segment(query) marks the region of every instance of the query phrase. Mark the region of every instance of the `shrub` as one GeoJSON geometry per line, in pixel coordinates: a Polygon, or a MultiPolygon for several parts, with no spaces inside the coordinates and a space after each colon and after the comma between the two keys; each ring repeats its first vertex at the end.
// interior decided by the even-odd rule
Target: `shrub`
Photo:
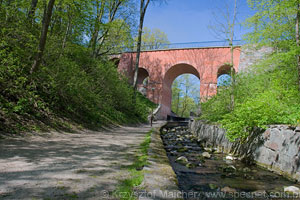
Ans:
{"type": "Polygon", "coordinates": [[[254,127],[267,128],[267,125],[274,124],[285,124],[296,125],[298,120],[300,119],[300,97],[297,82],[297,70],[293,60],[286,60],[275,54],[254,67],[250,73],[242,73],[236,76],[236,82],[234,88],[234,96],[235,104],[233,112],[229,109],[230,101],[230,88],[225,88],[219,91],[217,95],[205,103],[202,103],[203,113],[202,119],[205,119],[211,122],[216,122],[226,129],[228,138],[232,141],[239,138],[243,139],[247,137],[254,127]]]}

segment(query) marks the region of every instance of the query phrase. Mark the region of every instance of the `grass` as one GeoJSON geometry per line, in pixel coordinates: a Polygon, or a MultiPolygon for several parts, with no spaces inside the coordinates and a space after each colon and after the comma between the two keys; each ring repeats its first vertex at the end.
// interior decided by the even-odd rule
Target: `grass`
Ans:
{"type": "Polygon", "coordinates": [[[144,140],[140,145],[139,151],[137,152],[135,160],[133,164],[126,167],[129,173],[129,177],[124,180],[121,181],[121,182],[113,194],[114,196],[121,199],[122,200],[135,200],[136,198],[134,195],[134,189],[142,183],[144,179],[144,174],[143,167],[147,164],[148,156],[148,151],[151,141],[151,135],[153,131],[154,130],[150,130],[147,134],[144,140]]]}

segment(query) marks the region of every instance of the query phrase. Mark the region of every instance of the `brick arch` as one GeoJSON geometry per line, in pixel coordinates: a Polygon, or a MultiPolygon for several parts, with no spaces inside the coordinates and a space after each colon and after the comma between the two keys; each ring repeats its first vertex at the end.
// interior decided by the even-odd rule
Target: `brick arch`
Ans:
{"type": "Polygon", "coordinates": [[[115,57],[109,60],[110,62],[111,60],[112,64],[113,62],[116,67],[117,69],[120,62],[120,58],[115,57]]]}
{"type": "Polygon", "coordinates": [[[186,63],[177,63],[179,64],[175,64],[169,68],[167,70],[164,75],[163,79],[163,83],[165,84],[172,85],[173,81],[179,76],[183,74],[192,74],[199,78],[200,80],[200,75],[197,69],[197,68],[190,64],[186,63]]]}
{"type": "Polygon", "coordinates": [[[139,70],[138,73],[138,77],[137,84],[143,84],[143,82],[148,76],[149,78],[149,74],[148,70],[142,67],[141,67],[137,70],[139,70]]]}
{"type": "Polygon", "coordinates": [[[121,58],[121,54],[117,55],[112,55],[108,56],[109,61],[110,61],[115,64],[116,68],[118,68],[121,58]]]}
{"type": "Polygon", "coordinates": [[[200,75],[196,67],[193,66],[189,64],[184,63],[180,63],[170,67],[165,73],[163,78],[162,87],[162,93],[161,106],[160,115],[162,116],[166,116],[171,113],[172,93],[172,84],[177,77],[183,74],[192,74],[194,75],[200,79],[200,75]]]}
{"type": "Polygon", "coordinates": [[[141,93],[145,96],[147,96],[148,90],[148,79],[146,84],[144,84],[144,80],[148,78],[149,78],[149,74],[148,70],[142,67],[141,66],[138,70],[138,74],[137,85],[138,91],[141,93]]]}
{"type": "MultiPolygon", "coordinates": [[[[231,66],[229,64],[225,64],[225,65],[220,66],[217,73],[217,77],[221,77],[220,76],[225,74],[230,75],[231,71],[231,66]]],[[[233,68],[234,73],[235,73],[235,69],[233,68]]]]}
{"type": "MultiPolygon", "coordinates": [[[[169,105],[166,99],[166,91],[168,91],[166,86],[171,86],[172,81],[179,75],[185,73],[190,73],[195,75],[201,79],[200,90],[201,102],[217,93],[217,86],[218,70],[226,63],[231,62],[231,47],[208,47],[206,48],[194,48],[174,49],[147,51],[142,51],[140,57],[140,61],[139,65],[149,72],[149,78],[147,96],[149,99],[157,104],[164,105],[169,105]],[[176,70],[173,74],[174,77],[164,78],[170,76],[167,74],[171,74],[172,70],[176,70]],[[188,69],[181,69],[180,67],[186,68],[188,69]]],[[[125,52],[120,55],[120,63],[118,67],[119,72],[127,76],[131,85],[133,81],[136,57],[136,52],[125,52]]],[[[237,72],[240,60],[240,48],[237,46],[234,50],[234,63],[235,71],[237,72]]],[[[158,118],[165,119],[167,114],[167,111],[171,110],[169,108],[164,110],[158,118]]]]}

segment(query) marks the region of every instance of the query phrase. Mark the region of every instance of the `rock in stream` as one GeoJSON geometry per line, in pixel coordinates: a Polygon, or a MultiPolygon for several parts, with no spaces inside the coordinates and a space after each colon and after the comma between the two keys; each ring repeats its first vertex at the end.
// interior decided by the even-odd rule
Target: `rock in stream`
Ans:
{"type": "Polygon", "coordinates": [[[211,146],[206,146],[205,142],[198,139],[193,135],[184,127],[176,127],[161,134],[169,160],[177,176],[179,188],[183,193],[184,199],[270,199],[274,198],[274,194],[287,194],[287,192],[295,194],[300,187],[300,185],[290,181],[280,176],[252,165],[253,166],[247,166],[232,155],[223,154],[211,146]],[[247,195],[243,197],[242,195],[247,195]]]}

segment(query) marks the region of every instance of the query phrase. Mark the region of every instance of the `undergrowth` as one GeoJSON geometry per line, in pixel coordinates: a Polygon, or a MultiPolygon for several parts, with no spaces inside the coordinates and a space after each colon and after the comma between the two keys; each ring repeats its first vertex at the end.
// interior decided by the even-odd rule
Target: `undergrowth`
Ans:
{"type": "MultiPolygon", "coordinates": [[[[133,98],[134,94],[133,89],[126,78],[118,72],[115,63],[110,61],[108,54],[92,56],[93,51],[89,44],[88,38],[91,24],[84,20],[92,19],[87,14],[92,14],[93,8],[84,6],[87,4],[92,5],[89,1],[79,3],[62,1],[55,5],[45,47],[39,68],[31,74],[30,71],[35,60],[37,54],[42,26],[44,9],[47,3],[38,1],[37,12],[34,22],[26,15],[30,6],[30,1],[1,1],[0,6],[0,135],[8,134],[13,135],[25,132],[38,131],[47,131],[48,129],[65,130],[71,131],[74,126],[88,128],[97,128],[112,124],[120,124],[141,122],[146,120],[150,107],[154,105],[139,94],[134,102],[133,98]],[[72,31],[66,32],[69,20],[74,20],[68,25],[72,25],[72,31]],[[70,15],[71,8],[76,9],[76,15],[70,15]]],[[[109,33],[114,38],[118,38],[114,34],[109,33]]],[[[113,48],[114,45],[107,44],[113,48]]]]}
{"type": "Polygon", "coordinates": [[[236,77],[236,81],[234,87],[234,109],[231,109],[231,90],[232,85],[218,89],[218,94],[206,102],[201,104],[203,113],[200,119],[220,124],[224,128],[226,129],[227,137],[232,141],[239,139],[245,139],[252,131],[256,127],[266,129],[268,125],[275,124],[286,124],[296,126],[300,118],[300,98],[297,81],[297,69],[295,64],[292,59],[284,59],[276,54],[270,56],[258,64],[252,67],[250,72],[246,73],[239,73],[236,77]]]}

